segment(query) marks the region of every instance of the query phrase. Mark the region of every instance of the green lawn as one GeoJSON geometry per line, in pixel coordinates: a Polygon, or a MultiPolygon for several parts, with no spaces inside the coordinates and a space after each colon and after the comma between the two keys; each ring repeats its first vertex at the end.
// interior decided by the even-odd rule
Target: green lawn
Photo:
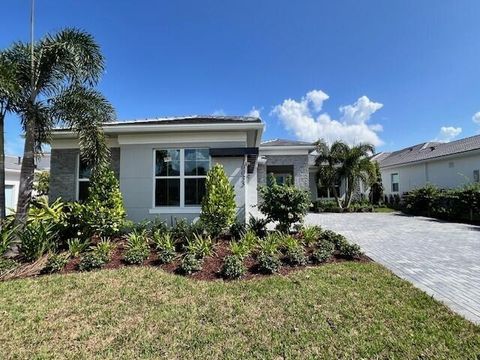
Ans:
{"type": "Polygon", "coordinates": [[[234,359],[257,358],[279,359],[288,358],[364,358],[414,359],[441,358],[449,359],[474,358],[480,353],[480,328],[452,313],[447,308],[375,263],[341,263],[295,272],[285,277],[277,276],[247,281],[227,282],[199,282],[146,267],[52,276],[0,283],[0,358],[163,358],[174,359],[197,358],[229,358],[234,359]]]}
{"type": "Polygon", "coordinates": [[[388,207],[377,207],[379,208],[375,208],[374,212],[381,213],[390,213],[398,211],[398,210],[393,209],[388,207]]]}

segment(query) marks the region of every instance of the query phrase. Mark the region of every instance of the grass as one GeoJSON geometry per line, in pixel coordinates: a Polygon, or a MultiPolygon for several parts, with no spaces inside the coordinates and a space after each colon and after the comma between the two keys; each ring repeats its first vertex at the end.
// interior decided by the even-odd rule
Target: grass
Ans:
{"type": "Polygon", "coordinates": [[[132,267],[114,270],[51,276],[0,283],[0,358],[100,358],[104,359],[139,358],[147,359],[222,358],[238,359],[259,358],[277,359],[284,358],[341,358],[438,359],[475,358],[480,352],[480,328],[452,313],[447,308],[375,263],[341,263],[295,272],[285,277],[277,276],[248,281],[224,282],[199,282],[146,267],[132,267]]]}
{"type": "Polygon", "coordinates": [[[379,207],[374,209],[374,212],[381,213],[392,213],[397,211],[399,211],[388,207],[379,207]]]}

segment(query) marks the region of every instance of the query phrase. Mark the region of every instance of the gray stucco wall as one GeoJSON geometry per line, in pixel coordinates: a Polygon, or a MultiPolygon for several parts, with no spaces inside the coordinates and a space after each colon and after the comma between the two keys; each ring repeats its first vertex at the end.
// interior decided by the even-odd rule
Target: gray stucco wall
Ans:
{"type": "Polygon", "coordinates": [[[293,165],[294,171],[294,182],[295,186],[305,189],[309,189],[309,172],[308,155],[265,155],[266,160],[266,164],[259,164],[258,169],[258,185],[266,184],[267,174],[267,166],[274,165],[276,166],[281,165],[293,165]]]}
{"type": "MultiPolygon", "coordinates": [[[[60,198],[65,201],[72,201],[76,200],[77,188],[77,177],[78,165],[79,149],[52,149],[51,152],[50,179],[50,190],[49,199],[53,201],[58,198],[60,198]]],[[[111,148],[111,166],[118,179],[120,175],[120,148],[111,148]]]]}
{"type": "MultiPolygon", "coordinates": [[[[162,213],[150,213],[154,206],[154,190],[153,163],[154,149],[162,148],[162,145],[150,144],[137,144],[133,145],[122,145],[120,164],[121,169],[120,178],[120,186],[123,196],[128,218],[134,221],[157,218],[165,220],[169,224],[174,223],[176,219],[186,218],[189,222],[196,219],[200,216],[198,210],[189,211],[188,207],[181,209],[173,207],[169,210],[162,209],[162,213]]],[[[221,163],[224,167],[230,181],[234,186],[236,195],[237,211],[237,215],[239,219],[245,219],[245,170],[243,165],[244,157],[229,157],[227,158],[212,158],[212,165],[216,163],[221,163]]],[[[225,143],[220,142],[207,144],[199,143],[175,144],[175,148],[235,147],[245,145],[242,143],[225,143]]],[[[171,147],[163,145],[166,148],[171,147]]]]}

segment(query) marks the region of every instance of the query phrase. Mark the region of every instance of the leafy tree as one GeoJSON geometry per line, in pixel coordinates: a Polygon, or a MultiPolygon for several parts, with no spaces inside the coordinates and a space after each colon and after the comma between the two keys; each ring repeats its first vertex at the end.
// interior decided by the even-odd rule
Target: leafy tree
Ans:
{"type": "Polygon", "coordinates": [[[34,157],[42,152],[42,145],[49,142],[52,130],[57,124],[78,133],[82,158],[95,169],[103,167],[108,163],[108,149],[105,143],[101,124],[114,119],[114,110],[108,101],[92,87],[97,84],[104,69],[104,60],[98,45],[90,34],[76,29],[65,29],[53,35],[48,35],[33,45],[21,42],[16,43],[2,53],[5,61],[15,65],[14,80],[19,88],[19,98],[8,97],[12,109],[19,115],[25,136],[24,151],[21,170],[19,196],[16,215],[17,224],[24,224],[31,199],[34,176],[34,157]]]}
{"type": "Polygon", "coordinates": [[[371,183],[374,173],[374,166],[368,157],[375,151],[373,145],[369,144],[361,144],[350,147],[350,146],[340,141],[336,141],[329,147],[322,139],[316,142],[316,149],[318,153],[316,163],[319,167],[319,171],[317,175],[321,182],[330,186],[337,202],[338,206],[347,208],[350,206],[355,189],[358,187],[360,181],[367,183],[371,183]],[[335,188],[335,184],[341,178],[345,184],[345,197],[343,201],[340,200],[335,188]]]}
{"type": "Polygon", "coordinates": [[[311,203],[309,191],[298,188],[294,186],[289,175],[285,184],[277,184],[274,175],[269,173],[267,185],[260,186],[260,193],[262,200],[259,206],[259,210],[265,215],[269,221],[279,221],[278,229],[283,232],[288,232],[292,224],[303,221],[304,217],[307,213],[311,203]]]}
{"type": "Polygon", "coordinates": [[[380,202],[383,198],[383,187],[381,174],[379,165],[377,161],[374,161],[373,166],[374,164],[374,176],[370,185],[370,199],[371,203],[375,205],[379,205],[380,202]]]}
{"type": "Polygon", "coordinates": [[[205,225],[209,232],[215,237],[234,223],[236,215],[236,211],[235,194],[234,189],[228,178],[222,165],[216,163],[209,171],[207,174],[206,183],[206,193],[202,200],[202,211],[200,217],[201,222],[205,225]]]}

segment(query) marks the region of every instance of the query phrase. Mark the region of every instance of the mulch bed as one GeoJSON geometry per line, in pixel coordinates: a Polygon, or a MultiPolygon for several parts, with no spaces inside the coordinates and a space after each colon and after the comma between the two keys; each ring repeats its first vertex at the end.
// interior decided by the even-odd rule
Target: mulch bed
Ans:
{"type": "MultiPolygon", "coordinates": [[[[204,259],[202,270],[186,276],[197,280],[208,281],[223,279],[220,273],[223,263],[223,259],[230,254],[229,243],[229,239],[225,238],[218,241],[214,247],[214,255],[204,259]]],[[[329,260],[321,264],[309,264],[306,266],[290,266],[284,263],[277,274],[283,275],[309,267],[321,266],[324,264],[351,261],[364,263],[373,261],[369,257],[362,255],[359,257],[351,259],[334,254],[329,260]]],[[[154,250],[152,250],[148,259],[141,265],[156,267],[170,273],[180,274],[179,269],[181,253],[177,253],[176,259],[171,264],[164,264],[160,263],[154,250]]],[[[120,238],[114,240],[117,245],[110,261],[102,268],[107,269],[115,269],[127,266],[132,266],[125,263],[123,259],[125,241],[120,238]]],[[[272,275],[261,273],[258,268],[257,263],[254,256],[250,256],[245,259],[245,264],[247,268],[247,272],[241,279],[245,280],[259,278],[272,275]]],[[[79,272],[78,267],[80,260],[79,258],[72,258],[60,273],[66,273],[79,272]]],[[[312,251],[307,248],[307,256],[312,251]]]]}

